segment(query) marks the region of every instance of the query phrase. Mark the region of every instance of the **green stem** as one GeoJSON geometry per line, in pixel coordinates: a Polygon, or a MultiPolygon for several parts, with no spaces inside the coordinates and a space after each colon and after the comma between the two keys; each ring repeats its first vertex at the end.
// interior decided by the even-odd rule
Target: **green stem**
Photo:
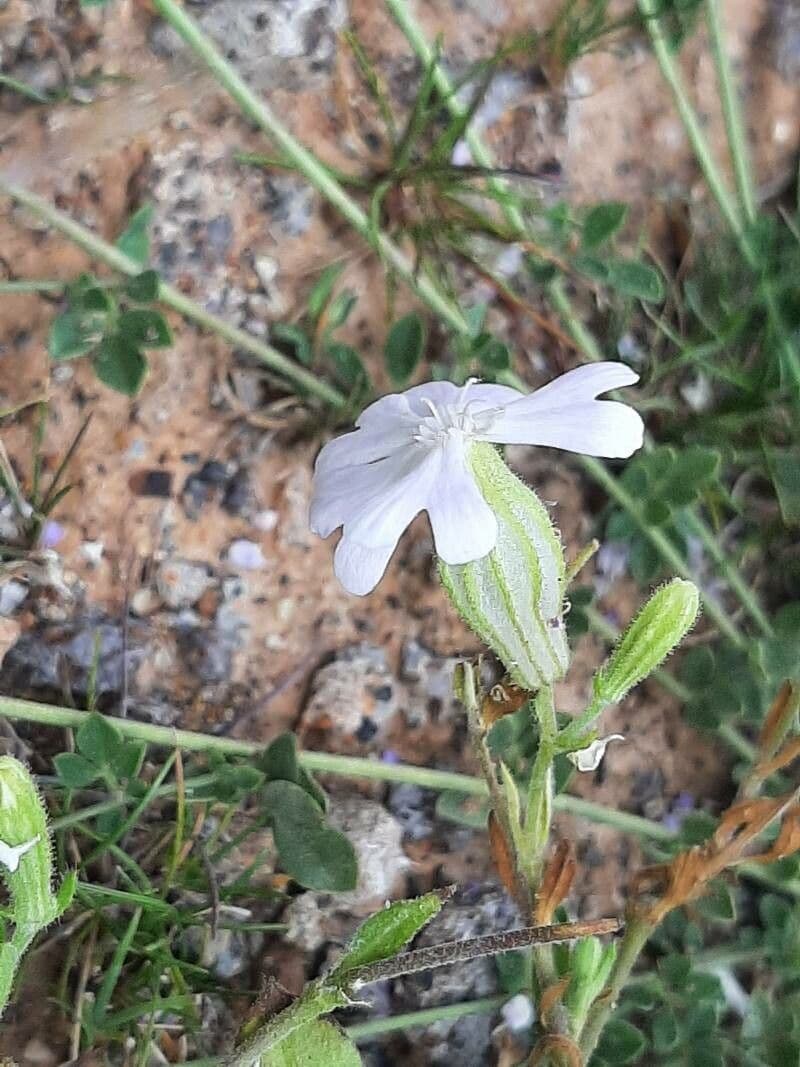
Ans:
{"type": "Polygon", "coordinates": [[[375,229],[366,213],[345,191],[322,163],[292,135],[273,113],[267,104],[254,93],[197,24],[175,0],[153,0],[155,8],[207,65],[214,76],[236,102],[247,117],[266,133],[294,166],[344,217],[418,295],[452,328],[463,333],[470,329],[459,308],[447,298],[425,274],[416,270],[415,266],[389,238],[375,229]]]}
{"type": "Polygon", "coordinates": [[[649,924],[633,919],[627,923],[607,989],[603,993],[596,1001],[589,1014],[586,1024],[580,1037],[580,1050],[583,1057],[583,1062],[588,1064],[605,1026],[613,1013],[620,995],[630,976],[637,960],[653,929],[649,924]]]}
{"type": "Polygon", "coordinates": [[[303,995],[287,1008],[271,1019],[224,1060],[224,1067],[250,1067],[259,1062],[264,1054],[277,1046],[299,1028],[338,1008],[346,1006],[348,999],[343,990],[315,983],[306,987],[303,995]]]}
{"type": "Polygon", "coordinates": [[[687,92],[662,26],[659,13],[660,5],[659,0],[638,0],[639,8],[645,20],[655,56],[662,74],[670,89],[686,133],[705,178],[722,214],[741,245],[748,247],[747,259],[751,260],[750,251],[737,205],[721,174],[713,157],[687,92]]]}
{"type": "Polygon", "coordinates": [[[603,359],[603,354],[596,340],[577,315],[566,291],[564,277],[557,276],[547,285],[547,291],[554,306],[558,311],[572,339],[590,361],[596,362],[603,359]]]}
{"type": "Polygon", "coordinates": [[[661,555],[680,576],[692,581],[701,591],[706,612],[713,620],[720,631],[738,648],[744,648],[746,641],[733,622],[724,607],[713,594],[703,590],[700,579],[659,527],[650,526],[634,500],[628,492],[603,464],[591,457],[583,457],[582,462],[584,466],[613,499],[625,509],[640,529],[657,549],[661,555]]]}
{"type": "MultiPolygon", "coordinates": [[[[296,365],[277,350],[210,313],[167,283],[160,281],[158,298],[160,302],[178,312],[185,318],[217,334],[234,346],[250,353],[271,369],[302,389],[336,407],[344,406],[345,399],[338,391],[307,370],[296,365]]],[[[0,177],[0,195],[8,196],[37,215],[67,237],[94,259],[127,276],[134,276],[142,272],[141,265],[37,195],[0,177]]]]}
{"type": "MultiPolygon", "coordinates": [[[[488,797],[488,786],[482,779],[467,775],[407,765],[396,765],[375,760],[317,752],[301,751],[298,760],[309,771],[343,776],[417,785],[424,788],[476,797],[488,797]]],[[[126,737],[159,746],[198,752],[218,752],[225,755],[249,758],[262,753],[263,744],[215,736],[123,719],[114,718],[115,727],[126,737]]],[[[657,841],[667,841],[673,838],[672,832],[646,818],[609,808],[562,792],[553,799],[556,810],[582,817],[657,841]]],[[[0,715],[13,720],[32,722],[54,727],[78,728],[88,720],[89,714],[79,710],[0,696],[0,715]]],[[[126,802],[114,800],[100,803],[53,820],[52,828],[63,829],[85,820],[86,812],[95,815],[122,806],[126,802]]],[[[176,786],[163,786],[159,795],[173,795],[176,786]]],[[[190,782],[201,786],[209,776],[199,776],[190,782]]]]}
{"type": "MultiPolygon", "coordinates": [[[[488,797],[488,786],[482,779],[462,774],[406,765],[393,765],[369,759],[306,751],[298,754],[300,764],[312,772],[416,785],[438,791],[451,791],[465,796],[488,797]]],[[[216,751],[230,756],[251,757],[263,752],[263,744],[207,735],[124,719],[114,719],[115,726],[125,736],[159,746],[202,752],[216,751]]],[[[670,842],[676,835],[668,828],[640,816],[611,808],[562,792],[553,799],[554,810],[615,828],[655,842],[670,842]]],[[[0,696],[0,715],[13,720],[33,722],[55,727],[79,728],[90,717],[88,712],[0,696]]],[[[800,882],[784,882],[758,865],[746,864],[738,868],[749,877],[800,899],[800,882]]],[[[62,816],[60,822],[61,828],[76,821],[70,816],[62,816]]]]}
{"type": "MultiPolygon", "coordinates": [[[[640,10],[646,21],[654,53],[662,74],[670,89],[686,133],[705,178],[722,214],[735,237],[744,260],[754,272],[760,272],[759,255],[732,195],[721,175],[690,100],[682,77],[663,31],[658,11],[659,0],[638,0],[640,10]]],[[[716,11],[708,7],[712,37],[718,36],[713,45],[729,145],[734,161],[735,171],[746,166],[744,153],[745,140],[732,83],[729,61],[722,36],[722,27],[716,11]]],[[[796,386],[800,386],[800,360],[785,325],[780,307],[772,285],[765,280],[763,290],[769,318],[778,336],[783,365],[787,370],[796,386]]]]}
{"type": "Polygon", "coordinates": [[[505,1003],[506,997],[494,996],[461,1003],[440,1006],[383,1018],[379,1018],[346,1027],[347,1035],[356,1042],[363,1041],[386,1034],[415,1027],[426,1026],[442,1021],[452,1021],[470,1014],[493,1014],[505,1003]]]}
{"type": "Polygon", "coordinates": [[[24,280],[4,282],[0,282],[0,295],[23,293],[54,292],[62,292],[67,286],[67,282],[48,280],[24,280]]]}
{"type": "Polygon", "coordinates": [[[750,160],[740,99],[733,83],[731,67],[725,44],[719,0],[706,0],[706,17],[720,88],[721,99],[738,192],[744,218],[749,223],[753,223],[758,216],[750,160]]]}
{"type": "Polygon", "coordinates": [[[558,729],[552,688],[546,685],[537,693],[534,703],[534,710],[539,728],[538,746],[530,778],[524,830],[524,852],[521,861],[532,899],[538,889],[541,878],[552,821],[554,793],[554,763],[558,729]]]}

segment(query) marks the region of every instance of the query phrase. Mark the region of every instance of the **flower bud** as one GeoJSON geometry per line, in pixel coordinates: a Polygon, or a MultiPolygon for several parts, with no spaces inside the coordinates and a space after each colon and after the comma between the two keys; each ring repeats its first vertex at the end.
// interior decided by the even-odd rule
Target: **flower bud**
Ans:
{"type": "Polygon", "coordinates": [[[33,780],[25,765],[12,757],[4,756],[0,758],[0,877],[7,887],[10,905],[5,912],[13,925],[11,937],[0,948],[0,1014],[5,1007],[18,966],[26,949],[36,934],[59,917],[71,901],[75,886],[75,875],[68,875],[57,895],[52,891],[52,859],[46,812],[33,780]]]}
{"type": "Polygon", "coordinates": [[[694,583],[681,579],[674,579],[656,591],[626,631],[608,660],[594,678],[595,704],[604,705],[618,702],[634,686],[650,674],[673,650],[693,626],[699,610],[699,593],[694,583]]]}
{"type": "Polygon", "coordinates": [[[570,658],[563,618],[565,563],[560,538],[539,498],[510,471],[493,445],[478,442],[471,447],[470,460],[479,489],[497,517],[498,535],[495,548],[481,559],[462,565],[439,564],[442,581],[452,601],[467,624],[500,658],[512,679],[524,689],[535,691],[563,677],[570,658]]]}

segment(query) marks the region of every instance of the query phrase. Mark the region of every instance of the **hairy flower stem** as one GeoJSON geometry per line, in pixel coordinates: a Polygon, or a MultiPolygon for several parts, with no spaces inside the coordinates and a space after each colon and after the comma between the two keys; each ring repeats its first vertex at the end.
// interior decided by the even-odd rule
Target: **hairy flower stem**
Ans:
{"type": "Polygon", "coordinates": [[[633,919],[627,923],[608,986],[602,995],[598,997],[590,1011],[579,1042],[584,1064],[588,1064],[603,1031],[615,1009],[620,996],[647,941],[654,929],[652,925],[637,919],[633,919]]]}

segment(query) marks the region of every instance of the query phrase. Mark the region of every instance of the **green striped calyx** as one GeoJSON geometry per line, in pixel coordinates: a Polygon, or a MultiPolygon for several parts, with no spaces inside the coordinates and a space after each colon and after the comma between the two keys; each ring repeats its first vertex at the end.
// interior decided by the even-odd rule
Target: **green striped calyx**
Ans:
{"type": "Polygon", "coordinates": [[[8,755],[0,758],[0,876],[8,891],[9,905],[4,912],[13,927],[5,926],[6,939],[0,946],[0,1015],[6,1005],[16,973],[24,953],[37,933],[56,920],[71,902],[76,883],[74,874],[68,875],[57,893],[52,890],[52,853],[45,808],[32,777],[23,763],[8,755]]]}
{"type": "Polygon", "coordinates": [[[449,565],[439,560],[440,575],[453,604],[471,629],[497,654],[515,683],[529,690],[537,690],[563,677],[570,659],[563,617],[565,578],[565,562],[560,538],[539,498],[510,471],[494,446],[482,442],[471,446],[470,461],[477,484],[499,523],[496,547],[485,557],[463,565],[449,565]]]}

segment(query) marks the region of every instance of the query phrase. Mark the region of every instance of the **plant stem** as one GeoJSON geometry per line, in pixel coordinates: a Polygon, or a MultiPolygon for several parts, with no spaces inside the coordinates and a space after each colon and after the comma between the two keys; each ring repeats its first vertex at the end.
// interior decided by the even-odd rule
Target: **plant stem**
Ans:
{"type": "MultiPolygon", "coordinates": [[[[372,1020],[352,1025],[346,1028],[346,1032],[351,1039],[357,1042],[394,1032],[432,1024],[437,1022],[455,1020],[470,1014],[492,1014],[500,1008],[508,998],[504,996],[495,996],[459,1003],[440,1006],[372,1020]]],[[[193,1067],[190,1063],[185,1067],[193,1067]]]]}
{"type": "Polygon", "coordinates": [[[554,306],[559,312],[570,335],[589,360],[595,362],[602,360],[603,354],[596,340],[577,315],[567,293],[563,277],[557,275],[547,286],[548,293],[554,306]]]}
{"type": "MultiPolygon", "coordinates": [[[[736,203],[714,160],[687,92],[681,75],[661,26],[657,0],[638,0],[639,8],[646,21],[655,57],[672,94],[686,133],[705,178],[723,216],[734,234],[743,257],[752,271],[760,273],[759,256],[736,203]]],[[[747,166],[743,154],[745,141],[732,84],[729,61],[722,37],[721,21],[711,11],[709,24],[712,34],[718,38],[714,45],[714,55],[721,92],[729,146],[733,156],[735,170],[747,166]],[[726,105],[726,86],[730,95],[726,105]]],[[[764,280],[763,290],[769,318],[778,336],[782,360],[796,387],[800,385],[800,361],[791,339],[787,334],[780,307],[770,281],[764,280]]]]}
{"type": "Polygon", "coordinates": [[[0,295],[23,293],[54,292],[61,292],[66,288],[67,282],[48,280],[32,280],[25,280],[0,282],[0,295]]]}
{"type": "MultiPolygon", "coordinates": [[[[277,350],[212,314],[167,283],[160,280],[158,300],[178,312],[185,318],[217,334],[234,346],[244,350],[295,385],[335,407],[342,407],[346,400],[338,391],[313,374],[289,360],[277,350]]],[[[0,177],[0,195],[8,196],[37,215],[67,237],[94,259],[127,276],[134,276],[142,272],[142,266],[37,195],[0,177]]]]}
{"type": "Polygon", "coordinates": [[[364,985],[395,978],[436,968],[540,945],[550,945],[568,942],[587,937],[616,933],[621,927],[620,921],[614,918],[529,927],[424,947],[361,966],[347,973],[345,980],[348,986],[355,990],[364,985]]]}
{"type": "Polygon", "coordinates": [[[634,500],[628,492],[603,464],[591,457],[583,457],[583,465],[614,500],[624,508],[642,531],[651,541],[665,560],[670,564],[680,576],[692,581],[697,585],[701,592],[706,612],[714,621],[720,631],[739,648],[744,648],[746,641],[733,622],[724,607],[713,594],[703,590],[699,577],[691,568],[665,534],[657,527],[650,526],[634,500]]]}
{"type": "Polygon", "coordinates": [[[588,1064],[604,1029],[615,1008],[620,995],[647,940],[652,932],[652,926],[637,919],[628,922],[621,942],[608,987],[593,1005],[580,1038],[580,1048],[583,1058],[583,1062],[588,1064]]]}
{"type": "Polygon", "coordinates": [[[539,888],[552,821],[554,792],[554,763],[558,730],[552,687],[544,686],[535,696],[534,709],[539,728],[538,746],[530,778],[523,840],[524,854],[520,857],[532,900],[539,888]]]}
{"type": "MultiPolygon", "coordinates": [[[[670,89],[686,133],[705,178],[721,212],[740,244],[748,245],[737,205],[714,160],[691,102],[661,24],[658,0],[638,0],[639,8],[645,20],[654,53],[662,74],[670,89]]],[[[748,247],[748,261],[751,260],[748,247]]]]}
{"type": "Polygon", "coordinates": [[[251,1037],[229,1055],[224,1061],[224,1067],[251,1067],[260,1061],[263,1055],[278,1045],[299,1028],[336,1009],[347,1005],[348,999],[342,990],[318,982],[307,986],[302,996],[287,1008],[274,1016],[251,1037]]]}
{"type": "MultiPolygon", "coordinates": [[[[298,755],[300,763],[309,771],[343,776],[417,785],[434,790],[455,792],[465,796],[488,797],[488,785],[480,778],[457,773],[407,765],[397,765],[359,757],[349,757],[317,752],[301,751],[298,755]]],[[[248,758],[263,752],[264,744],[238,740],[139,722],[135,720],[114,718],[114,726],[126,737],[169,748],[178,747],[186,751],[205,752],[215,751],[225,755],[248,758]]],[[[553,799],[556,810],[582,817],[657,841],[668,841],[674,838],[672,831],[643,817],[609,808],[568,794],[559,794],[553,799]]],[[[79,710],[0,696],[0,715],[13,720],[39,723],[47,726],[78,728],[89,719],[89,714],[79,710]]],[[[61,817],[52,826],[62,829],[84,820],[85,813],[98,814],[123,805],[124,801],[107,801],[61,817]]],[[[186,786],[206,784],[206,779],[213,780],[213,775],[202,775],[188,781],[186,786]]],[[[177,787],[171,785],[162,787],[159,795],[172,795],[177,787]]]]}
{"type": "Polygon", "coordinates": [[[468,331],[469,327],[460,310],[426,275],[416,270],[414,265],[390,239],[375,229],[366,213],[345,191],[325,166],[286,129],[264,101],[255,94],[197,24],[175,0],[153,0],[154,7],[201,58],[218,81],[228,92],[248,118],[264,131],[297,169],[345,218],[415,292],[452,328],[460,332],[468,331]]]}
{"type": "Polygon", "coordinates": [[[725,46],[719,0],[706,0],[706,17],[720,88],[721,99],[740,203],[745,220],[749,225],[756,220],[757,211],[752,173],[740,99],[733,82],[730,62],[725,46]]]}

